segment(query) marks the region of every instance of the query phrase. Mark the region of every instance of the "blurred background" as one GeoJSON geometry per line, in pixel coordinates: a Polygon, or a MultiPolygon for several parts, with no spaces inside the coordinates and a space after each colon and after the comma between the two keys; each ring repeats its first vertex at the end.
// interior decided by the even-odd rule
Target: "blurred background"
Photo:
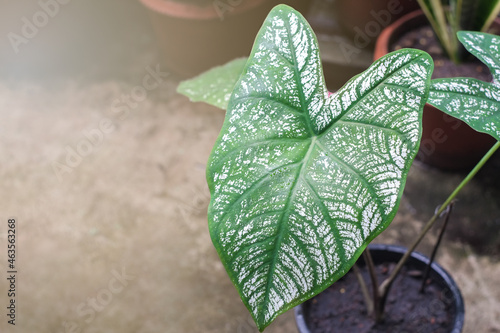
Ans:
{"type": "MultiPolygon", "coordinates": [[[[163,1],[111,0],[103,2],[95,0],[83,1],[76,0],[15,2],[2,0],[0,30],[2,37],[0,47],[1,73],[3,78],[60,77],[83,74],[88,77],[110,78],[123,75],[123,65],[133,66],[146,49],[158,48],[166,58],[167,48],[173,53],[175,47],[184,49],[184,56],[193,59],[192,50],[211,54],[196,54],[198,62],[205,62],[204,58],[215,55],[215,49],[221,49],[221,53],[216,54],[219,63],[225,63],[226,59],[249,51],[254,35],[270,8],[281,2],[275,0],[257,1],[200,1],[213,10],[212,20],[205,18],[205,23],[212,21],[207,28],[198,28],[196,20],[186,22],[179,17],[171,17],[169,23],[162,7],[163,1]],[[248,18],[241,16],[234,20],[233,15],[244,10],[252,13],[248,18]],[[188,49],[195,43],[199,49],[188,49]],[[176,45],[179,39],[185,43],[176,45]]],[[[371,55],[376,37],[382,28],[406,13],[416,8],[415,2],[410,0],[396,1],[397,13],[382,18],[383,22],[368,27],[369,35],[364,31],[366,23],[378,22],[370,11],[387,11],[386,0],[372,1],[368,7],[363,1],[303,0],[293,0],[287,2],[309,17],[311,23],[317,32],[321,34],[320,42],[324,44],[326,61],[344,65],[344,71],[365,69],[371,62],[371,55]],[[342,48],[337,47],[346,43],[342,48]]],[[[172,63],[172,67],[181,65],[172,63]]]]}
{"type": "Polygon", "coordinates": [[[95,1],[74,1],[54,1],[2,1],[0,25],[1,33],[0,55],[2,63],[1,73],[3,77],[26,78],[68,77],[83,74],[96,77],[107,78],[123,75],[123,67],[134,63],[145,47],[153,42],[153,38],[147,12],[139,1],[95,1]]]}

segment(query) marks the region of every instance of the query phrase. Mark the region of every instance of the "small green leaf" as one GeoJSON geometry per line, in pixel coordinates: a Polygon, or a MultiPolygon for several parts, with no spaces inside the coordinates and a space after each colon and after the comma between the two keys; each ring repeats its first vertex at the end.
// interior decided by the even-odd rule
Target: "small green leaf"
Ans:
{"type": "Polygon", "coordinates": [[[428,89],[433,63],[426,53],[416,50],[403,50],[392,53],[378,60],[368,70],[352,79],[335,94],[329,96],[323,77],[317,41],[311,28],[300,14],[288,6],[280,5],[272,10],[258,35],[250,57],[229,101],[225,122],[208,162],[207,177],[211,198],[208,215],[211,238],[232,281],[261,331],[280,314],[321,292],[347,272],[371,240],[388,226],[396,214],[408,171],[419,147],[422,110],[428,96],[428,89]]]}
{"type": "Polygon", "coordinates": [[[177,92],[189,97],[192,102],[205,102],[209,104],[225,110],[233,89],[237,81],[240,76],[247,61],[247,58],[238,58],[224,65],[216,67],[194,78],[181,82],[177,89],[177,92]]]}
{"type": "MultiPolygon", "coordinates": [[[[500,141],[500,86],[496,84],[484,82],[473,78],[449,78],[447,79],[437,79],[432,81],[428,103],[436,107],[446,113],[463,121],[477,131],[489,134],[500,141]]],[[[496,81],[500,80],[500,53],[498,49],[500,45],[500,39],[496,36],[488,34],[475,32],[460,32],[458,35],[459,39],[470,52],[475,55],[490,68],[496,81]]]]}

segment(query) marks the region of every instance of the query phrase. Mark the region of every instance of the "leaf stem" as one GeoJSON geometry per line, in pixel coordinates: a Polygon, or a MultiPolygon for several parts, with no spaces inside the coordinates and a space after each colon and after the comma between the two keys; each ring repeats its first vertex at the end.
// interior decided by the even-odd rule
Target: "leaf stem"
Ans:
{"type": "Polygon", "coordinates": [[[370,314],[373,312],[374,305],[369,293],[367,285],[365,281],[357,264],[354,264],[353,268],[353,272],[354,272],[358,280],[364,299],[367,310],[367,313],[370,314]]]}
{"type": "Polygon", "coordinates": [[[363,253],[366,266],[367,266],[371,282],[372,287],[373,299],[373,314],[374,312],[376,322],[380,322],[382,318],[383,314],[380,304],[380,297],[378,287],[378,282],[375,270],[375,266],[369,249],[367,247],[363,253]]]}
{"type": "Polygon", "coordinates": [[[408,249],[404,256],[400,260],[390,276],[385,280],[382,283],[379,287],[379,293],[382,299],[386,298],[392,284],[402,268],[412,253],[426,234],[431,228],[441,214],[455,198],[465,185],[473,178],[489,159],[500,147],[500,141],[498,141],[485,155],[476,165],[473,169],[456,188],[427,223],[413,244],[408,249]]]}
{"type": "Polygon", "coordinates": [[[456,39],[455,35],[450,30],[450,26],[447,20],[447,11],[440,0],[417,0],[422,10],[429,21],[431,25],[445,52],[448,56],[454,63],[458,63],[458,60],[456,52],[456,44],[454,47],[454,39],[456,39]]]}
{"type": "Polygon", "coordinates": [[[431,267],[437,253],[437,251],[440,245],[451,215],[454,203],[455,202],[451,202],[446,211],[446,216],[435,245],[432,252],[431,256],[430,256],[428,265],[426,267],[422,277],[422,283],[419,291],[422,293],[424,292],[426,284],[426,281],[428,278],[431,267]]]}

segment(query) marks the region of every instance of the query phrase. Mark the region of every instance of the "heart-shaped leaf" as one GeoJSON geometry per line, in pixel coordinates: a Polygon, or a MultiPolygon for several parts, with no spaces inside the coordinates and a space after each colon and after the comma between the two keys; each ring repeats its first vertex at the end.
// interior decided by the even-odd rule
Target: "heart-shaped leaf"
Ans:
{"type": "Polygon", "coordinates": [[[225,122],[208,162],[207,179],[211,194],[209,210],[209,229],[214,244],[231,279],[261,331],[278,315],[322,291],[347,272],[371,240],[389,225],[396,213],[408,171],[419,145],[422,109],[427,99],[432,61],[426,53],[416,50],[401,50],[381,58],[366,71],[354,78],[330,98],[324,83],[317,41],[311,28],[299,13],[287,6],[279,5],[272,10],[260,31],[250,57],[229,101],[225,122]]]}
{"type": "Polygon", "coordinates": [[[460,40],[469,51],[477,57],[489,67],[496,82],[490,83],[471,78],[456,78],[438,79],[432,80],[428,103],[438,108],[444,112],[463,121],[477,131],[489,134],[500,141],[500,53],[499,49],[500,45],[500,37],[493,35],[484,33],[472,32],[459,32],[458,36],[460,40]]]}

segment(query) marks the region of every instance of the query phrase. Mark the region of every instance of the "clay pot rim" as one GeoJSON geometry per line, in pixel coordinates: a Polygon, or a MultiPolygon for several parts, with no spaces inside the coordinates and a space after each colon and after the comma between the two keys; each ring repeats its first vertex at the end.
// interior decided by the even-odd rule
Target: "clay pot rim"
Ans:
{"type": "MultiPolygon", "coordinates": [[[[204,6],[199,6],[192,4],[188,4],[170,0],[139,0],[142,4],[151,10],[166,15],[186,19],[206,20],[223,19],[220,12],[218,12],[215,6],[215,2],[211,2],[210,5],[204,6]]],[[[267,0],[255,0],[249,1],[243,0],[241,4],[235,6],[233,10],[223,13],[226,15],[234,15],[251,9],[266,1],[267,0]]]]}
{"type": "MultiPolygon", "coordinates": [[[[456,310],[456,314],[453,327],[449,333],[460,333],[463,329],[465,318],[465,308],[464,301],[459,288],[449,273],[434,261],[431,265],[431,274],[433,273],[439,277],[442,281],[435,281],[439,284],[443,284],[447,286],[453,295],[453,300],[456,310]]],[[[401,257],[405,254],[407,249],[401,246],[382,244],[371,244],[367,247],[373,251],[395,255],[401,257]]],[[[294,314],[298,329],[300,333],[311,333],[307,325],[304,314],[304,303],[294,307],[294,314]]],[[[429,259],[423,254],[413,251],[407,263],[411,262],[411,261],[425,265],[429,264],[429,259]]]]}
{"type": "Polygon", "coordinates": [[[428,22],[427,18],[421,9],[419,9],[406,14],[388,26],[384,28],[378,37],[376,43],[374,53],[374,60],[376,60],[387,54],[391,52],[389,49],[390,45],[395,41],[393,40],[400,36],[400,31],[404,29],[406,25],[413,23],[412,25],[417,27],[428,22]]]}
{"type": "MultiPolygon", "coordinates": [[[[405,29],[410,24],[413,28],[418,27],[426,24],[430,26],[430,23],[422,10],[419,9],[406,14],[388,26],[384,28],[378,37],[375,44],[374,55],[373,59],[374,61],[391,52],[390,47],[395,40],[401,36],[401,31],[406,32],[409,30],[405,29]]],[[[495,18],[494,24],[500,25],[500,18],[495,18]]]]}

